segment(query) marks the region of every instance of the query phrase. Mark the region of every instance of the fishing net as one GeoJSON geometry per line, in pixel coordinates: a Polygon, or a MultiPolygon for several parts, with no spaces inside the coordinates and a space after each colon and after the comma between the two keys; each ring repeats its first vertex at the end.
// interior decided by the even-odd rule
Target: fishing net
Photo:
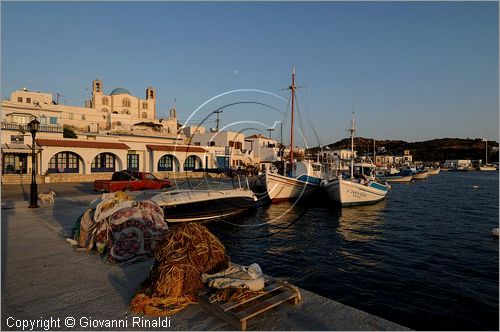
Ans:
{"type": "Polygon", "coordinates": [[[201,273],[213,273],[226,269],[229,265],[229,258],[225,253],[225,249],[222,243],[202,225],[193,223],[176,226],[170,230],[157,246],[155,254],[155,261],[148,279],[141,284],[131,304],[131,311],[154,316],[170,315],[180,310],[189,304],[195,301],[194,295],[196,290],[203,287],[201,273]]]}

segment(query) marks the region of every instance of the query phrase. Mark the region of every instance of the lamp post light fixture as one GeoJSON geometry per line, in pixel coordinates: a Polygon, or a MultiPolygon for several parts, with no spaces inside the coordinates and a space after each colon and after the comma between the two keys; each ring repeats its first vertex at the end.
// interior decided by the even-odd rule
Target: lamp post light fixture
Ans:
{"type": "Polygon", "coordinates": [[[32,137],[32,178],[30,188],[30,201],[29,208],[38,208],[37,199],[38,194],[37,194],[36,171],[36,156],[35,147],[36,141],[35,143],[36,134],[40,127],[40,123],[36,118],[27,124],[27,130],[31,133],[32,137]]]}

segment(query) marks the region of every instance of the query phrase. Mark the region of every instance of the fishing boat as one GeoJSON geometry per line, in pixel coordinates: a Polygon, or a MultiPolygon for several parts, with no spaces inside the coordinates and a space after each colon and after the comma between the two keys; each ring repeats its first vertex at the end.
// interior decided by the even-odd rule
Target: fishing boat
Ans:
{"type": "Polygon", "coordinates": [[[496,171],[497,169],[498,168],[494,165],[491,165],[485,164],[480,166],[479,165],[479,170],[484,171],[496,171]]]}
{"type": "Polygon", "coordinates": [[[355,174],[354,163],[354,135],[355,131],[354,118],[354,111],[351,122],[350,134],[351,138],[351,168],[349,177],[342,174],[336,178],[323,184],[324,187],[329,197],[343,206],[363,205],[376,203],[384,199],[389,189],[389,185],[378,183],[375,178],[374,173],[375,166],[367,163],[356,164],[359,174],[355,174]],[[368,167],[370,174],[365,174],[368,167]]]}
{"type": "Polygon", "coordinates": [[[299,198],[307,198],[316,193],[319,187],[322,177],[321,172],[323,166],[319,163],[315,163],[308,161],[303,161],[294,164],[294,170],[291,177],[277,174],[267,170],[263,175],[266,186],[268,197],[275,203],[284,201],[295,200],[299,198]]]}
{"type": "Polygon", "coordinates": [[[418,180],[424,180],[428,178],[429,176],[429,172],[426,170],[419,170],[414,173],[413,175],[413,179],[418,180]]]}
{"type": "Polygon", "coordinates": [[[440,172],[441,168],[440,167],[436,167],[438,168],[428,169],[428,174],[431,175],[438,175],[440,172]]]}
{"type": "Polygon", "coordinates": [[[483,165],[479,166],[479,170],[484,171],[496,171],[497,169],[498,168],[494,165],[488,164],[488,156],[487,143],[487,139],[483,139],[483,140],[485,143],[485,162],[483,165]]]}
{"type": "Polygon", "coordinates": [[[285,201],[294,201],[300,198],[306,198],[317,192],[321,179],[321,164],[305,161],[294,164],[294,115],[295,93],[296,88],[295,83],[295,67],[292,68],[292,81],[289,88],[291,91],[291,120],[290,143],[290,159],[288,164],[283,167],[283,172],[289,175],[273,173],[268,167],[263,175],[263,179],[266,186],[267,195],[273,203],[285,201]],[[285,171],[288,167],[289,171],[285,171]]]}
{"type": "Polygon", "coordinates": [[[377,175],[377,179],[387,182],[411,182],[413,179],[413,175],[411,172],[407,172],[407,174],[402,173],[400,172],[401,173],[391,174],[383,174],[377,175]]]}
{"type": "Polygon", "coordinates": [[[156,203],[163,209],[165,220],[172,223],[202,221],[231,216],[245,211],[255,206],[257,202],[257,198],[251,190],[239,188],[235,189],[207,190],[201,190],[181,189],[163,192],[149,198],[156,203]]]}

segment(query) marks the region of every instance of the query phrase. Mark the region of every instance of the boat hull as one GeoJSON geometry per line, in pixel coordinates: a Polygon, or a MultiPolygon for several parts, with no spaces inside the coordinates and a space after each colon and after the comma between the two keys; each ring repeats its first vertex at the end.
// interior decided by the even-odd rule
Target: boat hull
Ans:
{"type": "Polygon", "coordinates": [[[494,166],[480,166],[479,169],[481,171],[495,171],[498,169],[494,166]]]}
{"type": "Polygon", "coordinates": [[[418,180],[424,180],[428,178],[429,176],[429,172],[425,171],[423,172],[421,172],[413,174],[413,179],[418,180]]]}
{"type": "Polygon", "coordinates": [[[435,169],[433,169],[428,171],[428,174],[431,175],[437,175],[439,174],[441,169],[439,168],[435,169]]]}
{"type": "Polygon", "coordinates": [[[265,178],[266,188],[268,196],[273,203],[287,201],[294,201],[300,198],[309,198],[315,193],[316,193],[319,186],[316,184],[299,180],[276,174],[266,172],[264,175],[265,178]]]}
{"type": "Polygon", "coordinates": [[[387,193],[387,187],[382,185],[377,185],[386,189],[379,189],[362,184],[339,178],[326,184],[325,188],[329,197],[333,200],[340,203],[343,206],[349,206],[373,204],[378,202],[384,199],[387,193]]]}
{"type": "Polygon", "coordinates": [[[203,221],[236,215],[256,206],[257,200],[251,191],[239,190],[230,190],[199,191],[172,193],[167,193],[157,199],[152,199],[163,209],[165,220],[172,223],[188,222],[203,221]]]}
{"type": "Polygon", "coordinates": [[[413,176],[411,175],[409,176],[391,176],[385,177],[382,179],[388,182],[410,182],[413,180],[413,176]]]}

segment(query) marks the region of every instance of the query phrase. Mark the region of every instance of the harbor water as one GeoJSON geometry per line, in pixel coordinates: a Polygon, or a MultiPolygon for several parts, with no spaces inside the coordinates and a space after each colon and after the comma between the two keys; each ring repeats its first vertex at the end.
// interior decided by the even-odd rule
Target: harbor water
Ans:
{"type": "Polygon", "coordinates": [[[342,208],[325,199],[294,205],[285,203],[260,207],[253,211],[230,220],[208,223],[208,227],[223,241],[233,261],[248,264],[258,262],[266,274],[284,278],[302,288],[414,329],[425,330],[499,330],[499,241],[490,232],[499,225],[499,172],[475,172],[461,173],[443,172],[426,180],[409,183],[394,183],[386,200],[374,205],[342,208]]]}

